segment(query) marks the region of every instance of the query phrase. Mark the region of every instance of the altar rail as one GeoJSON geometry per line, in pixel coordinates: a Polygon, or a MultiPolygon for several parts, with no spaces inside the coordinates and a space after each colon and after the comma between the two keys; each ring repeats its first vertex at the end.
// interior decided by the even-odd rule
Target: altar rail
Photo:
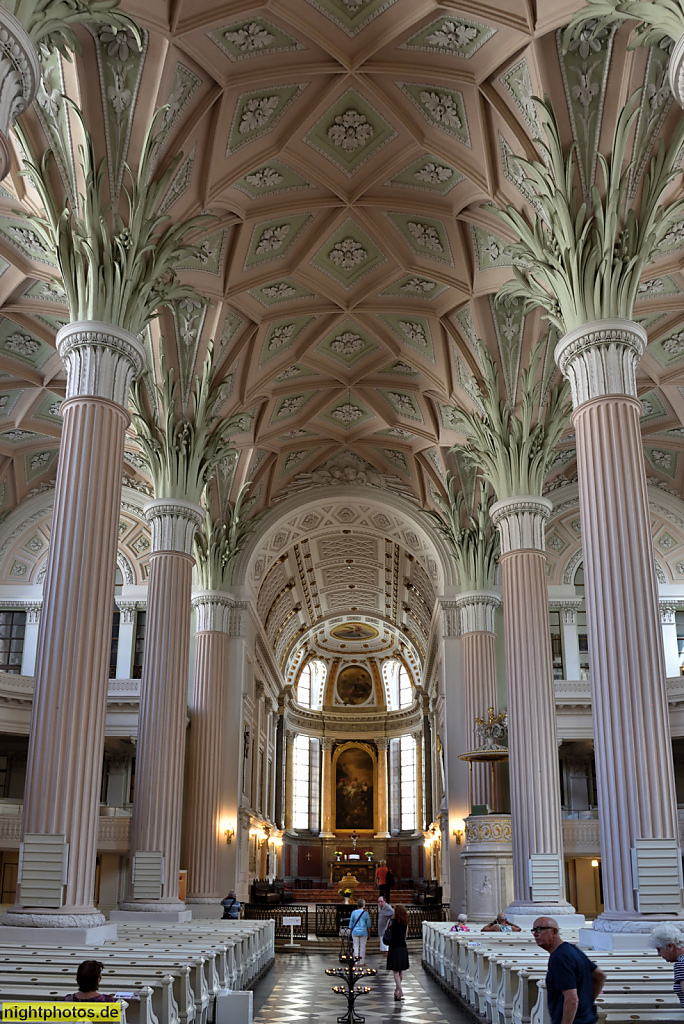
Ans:
{"type": "MultiPolygon", "coordinates": [[[[350,914],[354,909],[354,905],[334,904],[316,904],[315,933],[317,937],[335,937],[339,936],[340,927],[348,924],[350,914]]],[[[450,907],[448,903],[440,906],[407,906],[408,918],[407,938],[422,938],[422,921],[448,921],[450,916],[450,907]]],[[[367,904],[366,909],[369,914],[371,922],[371,935],[377,935],[377,904],[367,904]]]]}
{"type": "Polygon", "coordinates": [[[283,917],[300,917],[300,925],[294,927],[294,939],[308,940],[308,933],[309,913],[307,905],[298,905],[294,904],[279,906],[271,906],[260,904],[246,904],[243,908],[243,917],[247,920],[273,920],[275,924],[275,939],[289,939],[291,934],[290,925],[283,925],[283,917]]]}

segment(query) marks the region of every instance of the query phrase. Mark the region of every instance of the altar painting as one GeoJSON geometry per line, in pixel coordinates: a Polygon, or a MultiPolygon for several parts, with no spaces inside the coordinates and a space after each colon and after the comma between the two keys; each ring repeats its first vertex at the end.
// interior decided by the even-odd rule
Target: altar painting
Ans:
{"type": "Polygon", "coordinates": [[[372,756],[360,747],[351,747],[341,752],[337,760],[336,769],[336,829],[341,830],[372,830],[374,826],[373,802],[374,798],[374,768],[372,756]]]}

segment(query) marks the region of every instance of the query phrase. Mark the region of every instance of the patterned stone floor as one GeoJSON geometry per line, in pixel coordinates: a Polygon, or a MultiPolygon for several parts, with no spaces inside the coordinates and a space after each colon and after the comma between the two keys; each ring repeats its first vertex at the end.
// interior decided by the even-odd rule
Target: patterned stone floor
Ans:
{"type": "MultiPolygon", "coordinates": [[[[325,968],[339,965],[333,955],[276,953],[276,966],[257,986],[254,993],[254,1024],[334,1024],[347,1010],[346,1000],[331,991],[334,980],[325,974],[325,968]]],[[[403,987],[405,999],[402,1003],[393,1000],[394,982],[392,973],[384,970],[385,956],[367,956],[367,966],[378,968],[378,974],[367,981],[373,991],[357,1000],[356,1009],[366,1017],[366,1024],[463,1024],[469,1020],[429,977],[423,969],[418,956],[411,957],[412,967],[404,975],[403,987]]]]}

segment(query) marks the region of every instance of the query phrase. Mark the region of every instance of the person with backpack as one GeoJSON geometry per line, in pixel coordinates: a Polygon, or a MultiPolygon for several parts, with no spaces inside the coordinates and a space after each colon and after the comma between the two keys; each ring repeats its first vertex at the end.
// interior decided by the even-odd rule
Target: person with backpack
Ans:
{"type": "Polygon", "coordinates": [[[221,902],[223,909],[223,919],[236,919],[239,917],[240,907],[240,903],[237,899],[235,890],[231,890],[225,898],[221,902]]]}
{"type": "Polygon", "coordinates": [[[352,912],[349,922],[349,926],[353,942],[353,950],[354,960],[362,965],[365,965],[365,954],[367,941],[371,926],[370,917],[368,913],[365,909],[365,899],[359,898],[357,902],[357,908],[352,912]]]}
{"type": "Polygon", "coordinates": [[[394,883],[394,877],[385,860],[381,860],[375,874],[375,880],[379,890],[379,896],[383,896],[387,903],[390,903],[390,892],[391,888],[394,883]]]}

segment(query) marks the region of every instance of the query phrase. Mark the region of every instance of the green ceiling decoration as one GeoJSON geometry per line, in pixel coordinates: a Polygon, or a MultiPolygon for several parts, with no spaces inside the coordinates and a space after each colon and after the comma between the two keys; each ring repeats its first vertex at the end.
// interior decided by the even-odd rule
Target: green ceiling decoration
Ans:
{"type": "Polygon", "coordinates": [[[400,296],[406,298],[415,298],[428,301],[433,300],[443,292],[448,287],[444,284],[416,274],[407,274],[382,292],[382,296],[400,296]]]}
{"type": "Polygon", "coordinates": [[[345,289],[349,289],[367,274],[386,262],[386,258],[367,234],[351,217],[337,229],[315,255],[310,263],[345,289]]]}
{"type": "Polygon", "coordinates": [[[282,371],[274,378],[275,382],[280,383],[294,379],[299,379],[305,377],[314,377],[321,376],[316,371],[306,366],[299,364],[293,364],[282,371]]]}
{"type": "Polygon", "coordinates": [[[661,297],[680,294],[682,293],[682,289],[674,279],[669,275],[642,281],[638,285],[636,300],[638,302],[661,297]]]}
{"type": "Polygon", "coordinates": [[[455,418],[453,408],[442,403],[437,403],[441,423],[443,428],[450,431],[456,431],[459,429],[458,424],[455,418]]]}
{"type": "Polygon", "coordinates": [[[45,441],[50,439],[48,435],[18,428],[14,428],[0,432],[0,440],[4,443],[14,446],[25,444],[29,442],[45,441]]]}
{"type": "Polygon", "coordinates": [[[302,44],[270,21],[258,16],[230,24],[207,33],[210,38],[233,63],[255,56],[267,53],[285,52],[306,49],[302,44]]]}
{"type": "Polygon", "coordinates": [[[521,299],[514,298],[498,303],[492,294],[489,298],[491,312],[497,338],[498,347],[507,395],[510,401],[514,404],[517,389],[524,328],[525,324],[524,304],[521,299]]]}
{"type": "Polygon", "coordinates": [[[644,455],[653,468],[657,471],[673,479],[676,479],[679,457],[677,452],[660,447],[644,445],[644,455]]]}
{"type": "Polygon", "coordinates": [[[216,349],[216,363],[218,364],[222,356],[245,323],[244,318],[240,316],[232,310],[227,310],[224,316],[219,339],[216,349]]]}
{"type": "Polygon", "coordinates": [[[526,176],[519,159],[502,134],[499,132],[499,143],[501,155],[502,169],[505,177],[521,194],[540,216],[545,216],[541,206],[538,201],[533,187],[526,176]]]}
{"type": "Polygon", "coordinates": [[[476,351],[480,340],[475,327],[470,304],[469,303],[452,316],[452,320],[457,323],[466,339],[473,345],[476,351]]]}
{"type": "Polygon", "coordinates": [[[650,47],[646,64],[630,169],[629,190],[631,198],[635,195],[652,150],[665,118],[673,102],[673,98],[668,81],[669,62],[672,45],[670,39],[662,39],[650,47]]]}
{"type": "Polygon", "coordinates": [[[187,298],[169,303],[173,316],[179,359],[179,368],[178,381],[183,405],[187,404],[192,384],[200,338],[206,317],[208,306],[208,300],[204,300],[199,298],[187,298]]]}
{"type": "Polygon", "coordinates": [[[320,446],[309,447],[293,451],[283,455],[280,473],[280,478],[287,476],[296,471],[312,456],[316,453],[321,450],[320,446]]]}
{"type": "Polygon", "coordinates": [[[306,390],[277,399],[270,421],[271,425],[285,420],[300,413],[304,408],[319,392],[318,390],[306,390]]]}
{"type": "Polygon", "coordinates": [[[227,158],[243,146],[271,132],[286,111],[306,87],[305,83],[288,86],[274,86],[241,94],[237,101],[225,154],[227,158]]]}
{"type": "Polygon", "coordinates": [[[312,219],[313,215],[308,213],[288,215],[256,224],[253,230],[252,235],[244,265],[245,270],[270,261],[282,258],[305,226],[312,219]]]}
{"type": "Polygon", "coordinates": [[[296,299],[314,297],[312,292],[304,286],[288,278],[282,278],[259,287],[249,290],[249,294],[263,306],[267,308],[281,303],[292,301],[296,299]]]}
{"type": "Polygon", "coordinates": [[[188,105],[193,95],[202,85],[202,79],[182,63],[178,62],[175,67],[173,77],[167,94],[162,105],[163,113],[160,119],[159,129],[153,148],[152,166],[155,166],[163,147],[179,120],[182,113],[188,105]]]}
{"type": "Polygon", "coordinates": [[[484,271],[502,267],[518,265],[521,261],[510,253],[510,243],[499,235],[485,228],[470,224],[470,231],[473,242],[477,271],[484,271]]]}
{"type": "Polygon", "coordinates": [[[228,426],[225,432],[225,437],[231,437],[239,434],[250,433],[253,427],[255,416],[254,411],[246,411],[237,414],[230,419],[228,426]]]}
{"type": "Polygon", "coordinates": [[[393,333],[405,344],[410,346],[424,357],[434,362],[434,354],[433,341],[429,322],[426,318],[414,315],[392,314],[380,315],[380,319],[389,326],[393,333]]]}
{"type": "Polygon", "coordinates": [[[419,373],[412,368],[409,364],[402,360],[396,360],[386,366],[379,372],[384,374],[415,378],[419,376],[419,373]]]}
{"type": "Polygon", "coordinates": [[[324,419],[338,429],[342,429],[346,431],[352,430],[364,423],[375,418],[375,414],[364,405],[356,396],[350,397],[346,395],[334,401],[325,411],[318,414],[320,418],[324,419]]]}
{"type": "Polygon", "coordinates": [[[412,392],[395,389],[378,389],[378,392],[393,410],[397,414],[401,417],[416,420],[422,423],[423,417],[416,399],[412,392]]]}
{"type": "Polygon", "coordinates": [[[532,85],[527,59],[522,58],[499,79],[509,93],[531,131],[534,138],[543,138],[542,124],[534,97],[536,92],[532,85]]]}
{"type": "Polygon", "coordinates": [[[41,402],[37,409],[31,414],[33,419],[37,419],[57,425],[61,425],[62,421],[61,406],[64,398],[52,392],[48,392],[41,402]]]}
{"type": "Polygon", "coordinates": [[[42,239],[29,225],[27,221],[11,217],[0,217],[0,236],[4,237],[11,245],[25,256],[31,260],[57,268],[58,264],[53,252],[42,239]]]}
{"type": "Polygon", "coordinates": [[[328,333],[317,347],[317,351],[349,368],[353,366],[379,347],[370,334],[351,320],[345,320],[328,333]]]}
{"type": "Polygon", "coordinates": [[[0,278],[10,266],[8,261],[1,257],[0,258],[0,278]]]}
{"type": "Polygon", "coordinates": [[[414,160],[401,171],[394,175],[386,184],[406,187],[443,195],[447,194],[458,184],[464,180],[464,176],[447,162],[429,153],[414,160]]]}
{"type": "Polygon", "coordinates": [[[57,51],[53,51],[42,60],[42,76],[34,107],[50,145],[65,190],[72,201],[76,190],[76,174],[73,156],[73,144],[68,116],[68,108],[63,98],[67,91],[61,58],[57,51]]]}
{"type": "Polygon", "coordinates": [[[169,184],[166,192],[158,208],[158,213],[161,215],[167,214],[176,202],[183,196],[190,186],[195,162],[196,146],[193,146],[192,150],[180,163],[174,175],[169,184]]]}
{"type": "Polygon", "coordinates": [[[28,453],[24,455],[24,469],[26,481],[30,482],[37,477],[46,473],[53,468],[57,460],[59,453],[59,449],[49,449],[28,453]]]}
{"type": "Polygon", "coordinates": [[[663,403],[654,389],[639,397],[642,409],[640,421],[643,424],[665,417],[668,413],[663,403]]]}
{"type": "Polygon", "coordinates": [[[186,258],[176,265],[175,269],[193,270],[216,275],[220,274],[223,260],[227,231],[223,229],[213,233],[201,242],[197,242],[198,252],[186,258]]]}
{"type": "Polygon", "coordinates": [[[394,129],[365,98],[353,89],[349,89],[333,104],[306,135],[304,141],[340,168],[348,178],[364,163],[398,134],[394,129]]]}
{"type": "Polygon", "coordinates": [[[649,354],[653,356],[664,369],[684,360],[684,325],[681,324],[649,344],[648,349],[649,354]]]}
{"type": "MultiPolygon", "coordinates": [[[[23,389],[0,392],[0,417],[6,417],[10,415],[20,397],[25,393],[23,389]]],[[[35,418],[35,412],[32,417],[35,418]]],[[[61,422],[60,418],[57,422],[61,422]]]]}
{"type": "Polygon", "coordinates": [[[354,37],[374,19],[393,5],[397,0],[308,0],[312,7],[319,11],[327,17],[350,37],[354,37]]]}
{"type": "Polygon", "coordinates": [[[410,441],[415,440],[416,435],[402,428],[396,427],[391,427],[374,432],[374,436],[392,437],[406,441],[410,441]]]}
{"type": "Polygon", "coordinates": [[[61,282],[55,278],[48,281],[37,280],[32,283],[23,293],[25,297],[37,299],[53,303],[67,304],[66,293],[61,282]]]}
{"type": "Polygon", "coordinates": [[[53,348],[25,329],[8,319],[4,318],[0,322],[0,350],[6,356],[37,369],[41,367],[56,352],[53,348]]]}
{"type": "Polygon", "coordinates": [[[666,234],[659,246],[657,248],[658,256],[664,255],[678,251],[684,247],[684,218],[674,223],[666,234]]]}
{"type": "Polygon", "coordinates": [[[443,16],[431,22],[401,45],[400,49],[420,50],[469,59],[485,43],[496,34],[496,28],[458,16],[443,16]]]}
{"type": "Polygon", "coordinates": [[[405,453],[397,449],[381,448],[375,449],[389,462],[392,467],[397,469],[405,476],[410,477],[411,473],[409,465],[405,453]]]}
{"type": "Polygon", "coordinates": [[[594,33],[590,46],[583,35],[574,37],[564,54],[562,39],[563,32],[559,29],[556,34],[557,48],[573,137],[577,145],[579,175],[584,195],[587,199],[594,182],[608,76],[610,67],[614,38],[617,26],[594,33]]]}
{"type": "Polygon", "coordinates": [[[385,215],[402,237],[412,251],[424,257],[446,263],[453,267],[453,259],[448,237],[443,222],[433,218],[395,213],[386,213],[385,215]]]}
{"type": "Polygon", "coordinates": [[[469,147],[471,144],[463,96],[460,91],[434,85],[397,82],[398,86],[417,108],[423,117],[430,125],[443,132],[469,147]]]}
{"type": "Polygon", "coordinates": [[[262,351],[259,365],[262,366],[272,358],[288,350],[294,343],[304,328],[311,324],[315,318],[311,316],[299,316],[284,320],[280,320],[270,324],[267,330],[262,347],[262,351]]]}
{"type": "Polygon", "coordinates": [[[255,168],[233,183],[233,187],[244,193],[252,199],[313,187],[306,179],[278,160],[271,160],[255,168]]]}

